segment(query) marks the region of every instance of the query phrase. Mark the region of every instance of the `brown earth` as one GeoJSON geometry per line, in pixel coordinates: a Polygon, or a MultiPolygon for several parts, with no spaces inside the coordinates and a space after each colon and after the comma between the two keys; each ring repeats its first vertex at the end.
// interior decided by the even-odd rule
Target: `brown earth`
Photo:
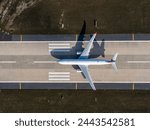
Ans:
{"type": "Polygon", "coordinates": [[[150,91],[119,91],[113,90],[115,91],[105,90],[98,90],[95,92],[91,90],[1,90],[0,95],[0,112],[150,112],[150,91]]]}
{"type": "Polygon", "coordinates": [[[150,0],[91,0],[44,0],[38,4],[34,8],[30,8],[25,11],[16,19],[13,27],[15,28],[15,33],[23,33],[27,34],[32,33],[37,34],[71,34],[69,33],[77,34],[79,33],[84,20],[85,20],[87,24],[86,33],[91,33],[95,32],[102,33],[150,33],[150,16],[149,18],[150,10],[150,0]],[[94,20],[98,21],[97,22],[97,27],[94,26],[94,20]],[[61,28],[63,23],[65,28],[61,28]]]}

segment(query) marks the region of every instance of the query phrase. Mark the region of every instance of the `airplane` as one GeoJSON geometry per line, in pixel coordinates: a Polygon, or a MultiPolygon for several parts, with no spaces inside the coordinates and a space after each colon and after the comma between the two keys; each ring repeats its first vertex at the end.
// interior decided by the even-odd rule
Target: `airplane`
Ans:
{"type": "Polygon", "coordinates": [[[79,66],[80,69],[82,73],[85,77],[87,81],[88,81],[90,85],[93,90],[96,90],[96,88],[94,84],[88,69],[89,64],[90,65],[106,65],[111,64],[114,70],[117,71],[116,61],[118,54],[118,53],[115,54],[111,60],[96,59],[92,58],[88,58],[89,56],[90,50],[92,46],[94,40],[96,36],[96,33],[94,34],[93,35],[89,42],[83,51],[78,58],[79,59],[62,59],[58,61],[59,64],[66,65],[75,65],[79,66]]]}

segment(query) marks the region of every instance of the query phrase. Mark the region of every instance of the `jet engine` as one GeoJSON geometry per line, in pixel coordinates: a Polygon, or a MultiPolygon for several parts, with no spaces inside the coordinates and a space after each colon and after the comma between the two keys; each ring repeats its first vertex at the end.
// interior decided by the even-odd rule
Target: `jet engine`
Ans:
{"type": "Polygon", "coordinates": [[[82,52],[79,51],[75,54],[80,55],[81,55],[82,52]]]}
{"type": "Polygon", "coordinates": [[[79,73],[83,72],[79,69],[75,70],[79,73]]]}

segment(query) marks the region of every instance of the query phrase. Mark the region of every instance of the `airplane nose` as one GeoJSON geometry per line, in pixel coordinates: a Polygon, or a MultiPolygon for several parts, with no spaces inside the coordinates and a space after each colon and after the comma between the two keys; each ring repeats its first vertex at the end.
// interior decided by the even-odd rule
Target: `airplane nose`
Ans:
{"type": "Polygon", "coordinates": [[[57,62],[60,64],[63,62],[60,60],[57,62]]]}
{"type": "Polygon", "coordinates": [[[61,60],[58,61],[59,64],[63,64],[64,62],[61,60]]]}

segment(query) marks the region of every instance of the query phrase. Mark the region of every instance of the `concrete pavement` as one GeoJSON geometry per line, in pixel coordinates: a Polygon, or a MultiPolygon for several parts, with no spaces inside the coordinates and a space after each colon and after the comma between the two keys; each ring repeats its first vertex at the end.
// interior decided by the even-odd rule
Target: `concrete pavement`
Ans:
{"type": "MultiPolygon", "coordinates": [[[[33,82],[60,83],[64,82],[71,83],[88,82],[82,77],[81,73],[77,73],[75,69],[71,66],[60,65],[56,62],[58,57],[63,58],[67,57],[68,58],[75,57],[75,52],[77,47],[74,48],[76,42],[72,41],[61,42],[61,41],[56,42],[50,41],[37,41],[32,42],[28,41],[19,41],[17,42],[13,41],[7,42],[2,41],[4,42],[0,42],[0,82],[33,82]]],[[[93,44],[99,45],[95,49],[91,49],[91,57],[100,58],[104,58],[100,54],[104,51],[106,59],[110,59],[117,51],[119,54],[117,61],[118,72],[114,72],[114,71],[110,65],[106,66],[89,66],[89,70],[93,79],[95,83],[149,83],[150,81],[150,41],[104,41],[104,49],[101,48],[101,41],[98,41],[93,44]]],[[[86,45],[86,42],[83,43],[86,45]]],[[[79,46],[79,42],[77,46],[79,46]]]]}

